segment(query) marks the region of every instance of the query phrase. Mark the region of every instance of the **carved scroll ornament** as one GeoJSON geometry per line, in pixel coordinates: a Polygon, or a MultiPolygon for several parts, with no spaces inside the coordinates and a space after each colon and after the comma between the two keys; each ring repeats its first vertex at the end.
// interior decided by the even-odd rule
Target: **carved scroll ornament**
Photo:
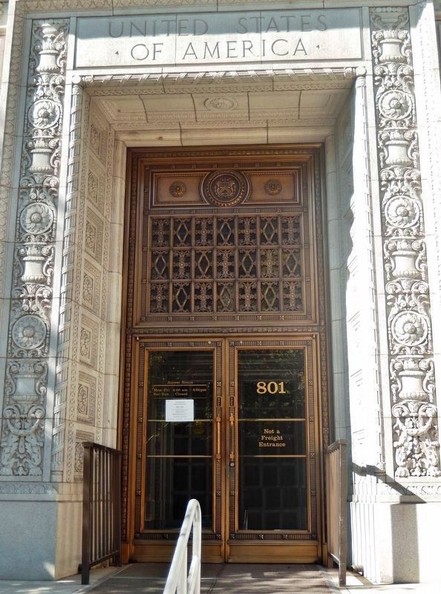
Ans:
{"type": "Polygon", "coordinates": [[[380,176],[387,306],[390,380],[392,399],[391,408],[393,423],[395,474],[396,478],[440,476],[439,439],[435,391],[431,320],[422,197],[414,87],[414,76],[407,10],[399,8],[371,10],[373,60],[380,176]]]}
{"type": "Polygon", "coordinates": [[[9,335],[2,431],[0,443],[0,474],[4,476],[27,476],[38,477],[43,474],[44,426],[45,420],[51,309],[58,192],[58,181],[63,98],[67,26],[65,22],[52,23],[36,22],[33,27],[24,132],[19,189],[9,335]]]}

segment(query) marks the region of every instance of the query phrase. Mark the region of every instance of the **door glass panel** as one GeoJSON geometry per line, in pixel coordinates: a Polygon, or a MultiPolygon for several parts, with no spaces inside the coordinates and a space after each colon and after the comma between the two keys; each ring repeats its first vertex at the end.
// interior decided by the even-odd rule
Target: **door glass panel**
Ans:
{"type": "Polygon", "coordinates": [[[239,446],[239,530],[307,530],[307,501],[305,381],[305,359],[303,349],[263,350],[239,350],[238,355],[238,389],[239,407],[238,424],[239,446]]]}
{"type": "Polygon", "coordinates": [[[150,352],[148,364],[147,452],[146,487],[147,495],[145,519],[145,528],[150,529],[171,529],[180,527],[188,501],[193,498],[199,499],[203,514],[203,526],[210,527],[212,523],[212,477],[213,387],[213,353],[209,351],[188,351],[179,350],[150,352]],[[194,407],[194,421],[169,421],[166,416],[167,401],[176,405],[192,403],[194,407]]]}

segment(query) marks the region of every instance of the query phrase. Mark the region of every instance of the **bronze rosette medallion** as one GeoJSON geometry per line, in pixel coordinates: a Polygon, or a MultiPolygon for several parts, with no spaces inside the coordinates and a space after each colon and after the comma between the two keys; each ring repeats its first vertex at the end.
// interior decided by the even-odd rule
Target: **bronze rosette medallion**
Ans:
{"type": "Polygon", "coordinates": [[[201,183],[201,196],[209,203],[218,207],[227,207],[236,206],[243,203],[248,197],[250,193],[250,183],[248,177],[244,174],[238,171],[216,171],[206,174],[201,183]]]}

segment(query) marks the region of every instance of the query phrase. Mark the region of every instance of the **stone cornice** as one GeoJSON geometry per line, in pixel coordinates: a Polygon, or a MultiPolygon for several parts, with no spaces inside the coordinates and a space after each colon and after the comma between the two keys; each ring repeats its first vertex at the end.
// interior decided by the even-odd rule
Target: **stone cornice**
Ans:
{"type": "MultiPolygon", "coordinates": [[[[174,92],[182,92],[183,87],[190,84],[192,89],[196,83],[199,91],[205,82],[211,90],[215,85],[217,92],[225,84],[231,85],[240,84],[242,89],[248,78],[252,84],[256,82],[256,71],[232,71],[214,72],[208,71],[202,74],[198,72],[189,72],[184,76],[179,72],[162,72],[141,74],[85,75],[74,75],[73,82],[84,87],[94,86],[94,94],[102,94],[99,89],[106,88],[123,88],[124,94],[132,94],[137,92],[136,88],[142,85],[144,90],[146,84],[150,83],[156,85],[160,83],[164,84],[168,81],[173,81],[174,92]]],[[[347,88],[350,82],[358,73],[356,69],[350,67],[346,68],[318,68],[313,71],[309,69],[286,69],[266,68],[262,75],[265,80],[271,80],[285,81],[290,89],[333,88],[347,88]]]]}
{"type": "MultiPolygon", "coordinates": [[[[21,13],[48,13],[52,12],[63,13],[89,13],[95,11],[104,14],[121,14],[127,12],[146,13],[163,9],[179,11],[207,11],[218,12],[242,9],[264,10],[273,9],[302,10],[360,7],[376,7],[380,6],[395,7],[409,6],[415,4],[410,0],[390,0],[384,3],[378,0],[335,0],[331,1],[305,0],[295,3],[283,1],[276,3],[272,0],[261,0],[257,3],[253,0],[16,0],[17,7],[21,13]]],[[[436,0],[435,6],[437,10],[441,10],[441,0],[436,0]]]]}

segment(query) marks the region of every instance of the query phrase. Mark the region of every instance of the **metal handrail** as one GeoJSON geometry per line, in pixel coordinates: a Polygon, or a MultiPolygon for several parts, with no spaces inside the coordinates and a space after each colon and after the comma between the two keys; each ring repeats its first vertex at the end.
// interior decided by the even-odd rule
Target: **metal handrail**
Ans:
{"type": "Polygon", "coordinates": [[[167,579],[164,590],[164,594],[200,594],[201,568],[201,509],[199,503],[196,499],[191,499],[188,504],[178,539],[167,579]],[[192,531],[192,557],[190,567],[187,576],[187,546],[192,531]]]}
{"type": "Polygon", "coordinates": [[[347,547],[347,442],[344,440],[338,440],[329,446],[327,452],[326,478],[327,494],[328,538],[328,554],[338,565],[338,570],[339,586],[344,587],[346,583],[347,547]]]}
{"type": "Polygon", "coordinates": [[[111,448],[91,442],[83,443],[84,451],[83,488],[83,514],[81,584],[89,584],[90,568],[111,558],[116,565],[121,565],[121,515],[120,511],[121,457],[121,452],[111,448]]]}

